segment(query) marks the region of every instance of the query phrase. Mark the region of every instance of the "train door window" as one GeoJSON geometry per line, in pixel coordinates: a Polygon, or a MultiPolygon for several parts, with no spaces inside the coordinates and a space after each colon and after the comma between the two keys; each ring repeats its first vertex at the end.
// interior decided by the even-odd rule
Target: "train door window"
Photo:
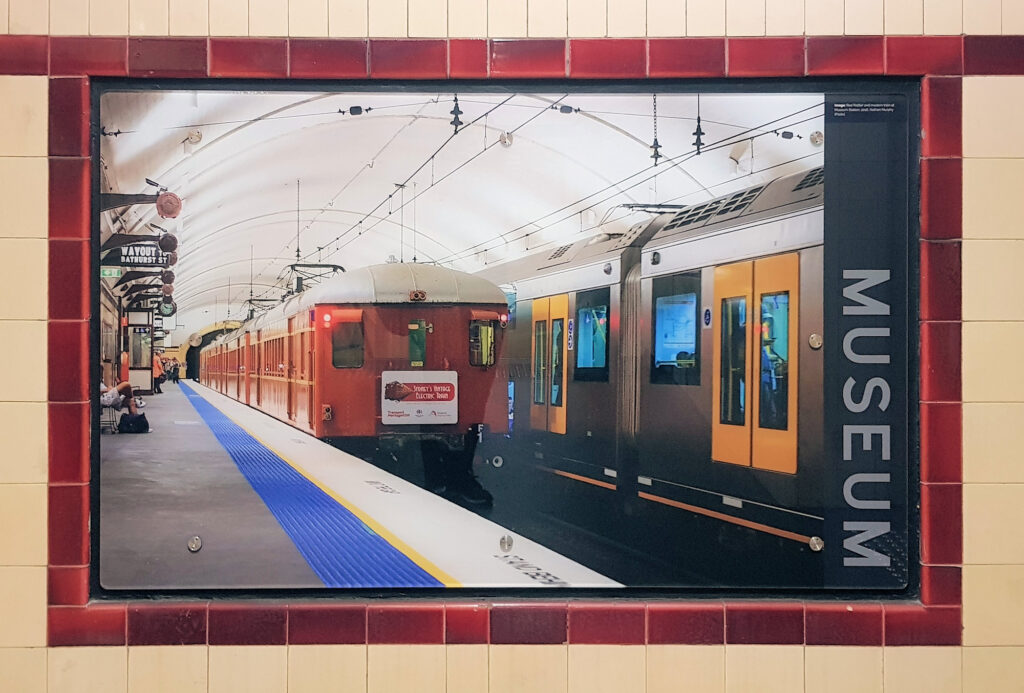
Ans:
{"type": "Polygon", "coordinates": [[[758,425],[762,428],[784,430],[788,429],[788,414],[789,316],[789,292],[761,294],[760,361],[759,370],[760,392],[758,425]]]}
{"type": "Polygon", "coordinates": [[[723,298],[721,321],[721,343],[722,347],[720,401],[720,423],[725,424],[743,426],[745,422],[746,370],[747,339],[746,334],[746,298],[742,297],[723,298]]]}
{"type": "Polygon", "coordinates": [[[421,319],[409,321],[408,325],[409,335],[409,357],[410,367],[423,367],[426,359],[426,321],[421,319]]]}
{"type": "Polygon", "coordinates": [[[533,393],[533,403],[543,405],[546,401],[545,391],[546,387],[546,380],[545,375],[547,359],[547,320],[541,320],[534,323],[534,338],[533,393]]]}
{"type": "Polygon", "coordinates": [[[609,377],[608,364],[608,326],[610,289],[605,288],[584,292],[579,292],[576,297],[576,322],[574,327],[576,334],[575,342],[576,360],[573,379],[577,381],[594,381],[607,382],[609,377]]]}
{"type": "Polygon", "coordinates": [[[653,282],[652,314],[652,359],[651,382],[657,384],[672,384],[694,386],[700,386],[700,336],[698,324],[698,307],[700,303],[700,272],[689,272],[672,276],[655,278],[653,282]]]}
{"type": "Polygon", "coordinates": [[[469,360],[471,366],[492,366],[495,362],[495,330],[493,321],[487,320],[471,320],[469,330],[469,360]]]}
{"type": "Polygon", "coordinates": [[[335,368],[359,368],[363,366],[364,358],[364,338],[362,322],[337,321],[332,326],[332,363],[335,368]]]}
{"type": "Polygon", "coordinates": [[[564,337],[564,320],[560,318],[552,320],[551,341],[551,396],[550,401],[552,406],[562,407],[562,390],[564,363],[562,358],[564,337]]]}

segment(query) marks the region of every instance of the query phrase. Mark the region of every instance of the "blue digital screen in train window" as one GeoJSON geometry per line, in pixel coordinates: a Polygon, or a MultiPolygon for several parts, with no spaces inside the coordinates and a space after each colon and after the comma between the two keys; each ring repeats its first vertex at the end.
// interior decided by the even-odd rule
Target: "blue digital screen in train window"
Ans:
{"type": "Polygon", "coordinates": [[[656,321],[654,337],[655,366],[670,365],[686,366],[695,358],[697,334],[697,298],[695,292],[657,297],[655,307],[655,317],[656,321]]]}
{"type": "Polygon", "coordinates": [[[578,311],[578,317],[576,326],[577,334],[577,368],[604,368],[607,364],[607,318],[608,306],[601,306],[582,308],[578,311]]]}

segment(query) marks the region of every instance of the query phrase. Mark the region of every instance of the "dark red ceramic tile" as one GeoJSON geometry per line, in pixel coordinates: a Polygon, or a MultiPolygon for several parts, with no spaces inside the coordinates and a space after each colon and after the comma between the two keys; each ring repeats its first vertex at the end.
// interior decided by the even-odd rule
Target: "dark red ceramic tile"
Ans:
{"type": "Polygon", "coordinates": [[[50,37],[50,74],[56,76],[66,75],[123,76],[127,74],[128,40],[123,37],[50,37]]]}
{"type": "Polygon", "coordinates": [[[1024,73],[1024,36],[964,36],[964,72],[971,75],[1010,74],[1019,75],[1024,73]]]}
{"type": "Polygon", "coordinates": [[[349,40],[291,39],[290,44],[290,73],[292,77],[301,78],[365,78],[368,74],[367,60],[368,56],[368,42],[364,40],[349,40]]]}
{"type": "Polygon", "coordinates": [[[961,568],[957,566],[927,566],[922,566],[921,579],[921,600],[925,605],[934,606],[959,606],[962,602],[961,568]]]}
{"type": "Polygon", "coordinates": [[[961,320],[961,245],[959,241],[920,241],[921,279],[920,320],[961,320]]]}
{"type": "Polygon", "coordinates": [[[89,239],[91,234],[90,202],[90,158],[49,158],[49,237],[68,239],[89,239]]]}
{"type": "Polygon", "coordinates": [[[495,604],[491,610],[491,632],[490,643],[495,644],[561,644],[567,642],[567,608],[565,604],[495,604]]]}
{"type": "Polygon", "coordinates": [[[48,646],[126,645],[126,608],[124,604],[95,604],[84,607],[62,606],[51,606],[48,610],[48,646]]]}
{"type": "Polygon", "coordinates": [[[81,157],[90,155],[89,136],[90,102],[89,87],[89,79],[84,77],[50,78],[49,83],[49,156],[64,156],[81,157]]]}
{"type": "Polygon", "coordinates": [[[893,605],[885,605],[885,646],[895,646],[960,645],[962,632],[960,607],[933,607],[893,605]]]}
{"type": "Polygon", "coordinates": [[[642,604],[610,604],[577,603],[569,605],[568,616],[568,641],[573,644],[626,644],[641,645],[646,643],[646,607],[642,604]]]}
{"type": "Polygon", "coordinates": [[[959,36],[888,36],[886,40],[886,74],[897,75],[958,75],[963,73],[963,39],[959,36]]]}
{"type": "Polygon", "coordinates": [[[207,618],[208,608],[206,603],[180,604],[167,604],[158,602],[134,604],[128,605],[127,622],[128,645],[205,645],[207,641],[207,618]]]}
{"type": "Polygon", "coordinates": [[[920,452],[921,456],[921,481],[933,483],[960,483],[962,479],[962,408],[960,403],[924,403],[920,404],[921,430],[920,452]]]}
{"type": "Polygon", "coordinates": [[[922,97],[922,125],[923,135],[921,151],[923,157],[960,157],[962,150],[962,135],[961,131],[962,115],[962,77],[930,77],[923,80],[922,97]]]}
{"type": "Polygon", "coordinates": [[[445,609],[445,644],[487,644],[490,630],[489,609],[487,605],[471,604],[446,604],[445,609]]]}
{"type": "Polygon", "coordinates": [[[48,48],[46,36],[0,35],[0,74],[9,75],[46,75],[48,71],[48,48]]]}
{"type": "Polygon", "coordinates": [[[443,40],[381,40],[370,40],[369,65],[371,78],[424,79],[444,79],[447,75],[447,42],[443,40]]]}
{"type": "Polygon", "coordinates": [[[134,38],[129,40],[128,72],[130,76],[141,77],[206,77],[208,68],[208,38],[134,38]]]}
{"type": "Polygon", "coordinates": [[[648,604],[648,644],[724,644],[725,613],[723,604],[719,602],[699,603],[682,603],[648,604]]]}
{"type": "Polygon", "coordinates": [[[725,605],[726,617],[726,644],[802,644],[804,640],[804,608],[802,604],[734,603],[725,605]]]}
{"type": "Polygon", "coordinates": [[[724,38],[665,38],[649,40],[649,76],[653,78],[684,77],[723,77],[726,72],[726,43],[724,38]]]}
{"type": "Polygon", "coordinates": [[[947,158],[945,159],[922,159],[921,164],[921,238],[933,240],[958,239],[962,237],[962,158],[947,158]]]}
{"type": "Polygon", "coordinates": [[[958,484],[921,484],[921,560],[923,564],[938,565],[959,565],[962,561],[962,486],[958,484]]]}
{"type": "Polygon", "coordinates": [[[48,563],[52,566],[83,566],[89,564],[89,485],[77,485],[55,486],[51,485],[48,490],[48,563]]]}
{"type": "Polygon", "coordinates": [[[647,44],[645,39],[574,39],[569,42],[569,73],[571,78],[644,78],[647,73],[647,44]]]}
{"type": "Polygon", "coordinates": [[[48,567],[48,605],[83,606],[89,601],[89,569],[86,565],[79,567],[48,567]]]}
{"type": "Polygon", "coordinates": [[[209,46],[209,70],[212,77],[266,78],[277,77],[286,77],[288,73],[288,39],[246,38],[211,38],[209,46]]]}
{"type": "Polygon", "coordinates": [[[491,41],[490,64],[490,77],[512,77],[533,78],[566,77],[566,41],[561,39],[549,39],[527,40],[511,39],[505,40],[497,39],[491,41]]]}
{"type": "Polygon", "coordinates": [[[925,402],[961,402],[961,322],[924,322],[920,324],[921,382],[921,400],[925,402]]]}
{"type": "Polygon", "coordinates": [[[48,400],[52,402],[81,402],[89,399],[89,375],[96,370],[89,371],[88,354],[88,337],[89,325],[88,321],[50,321],[48,325],[48,400]]]}
{"type": "Polygon", "coordinates": [[[883,613],[881,604],[822,604],[808,603],[805,608],[806,645],[881,646],[883,641],[883,613]]]}
{"type": "Polygon", "coordinates": [[[89,242],[74,240],[49,240],[49,293],[48,298],[50,319],[83,320],[89,317],[89,283],[91,275],[89,264],[89,242]]]}
{"type": "Polygon", "coordinates": [[[366,605],[354,605],[293,605],[289,606],[288,625],[288,644],[366,644],[366,605]]]}
{"type": "Polygon", "coordinates": [[[746,76],[754,77],[759,76],[802,76],[805,71],[805,38],[732,38],[727,40],[727,67],[729,76],[739,77],[746,76]]]}
{"type": "Polygon", "coordinates": [[[454,78],[485,78],[488,74],[488,44],[486,40],[468,39],[451,39],[449,43],[449,77],[454,78]]]}
{"type": "Polygon", "coordinates": [[[445,635],[443,604],[435,602],[427,602],[419,604],[384,605],[372,605],[367,608],[367,642],[371,644],[443,644],[445,635]]]}
{"type": "Polygon", "coordinates": [[[48,404],[49,472],[49,483],[66,484],[88,483],[90,476],[90,411],[88,402],[48,404]]]}
{"type": "Polygon", "coordinates": [[[878,75],[883,73],[885,44],[882,36],[875,37],[812,37],[807,39],[807,75],[878,75]]]}
{"type": "Polygon", "coordinates": [[[248,605],[211,604],[209,608],[208,621],[208,644],[213,645],[282,645],[287,643],[287,609],[283,606],[253,604],[248,605]]]}

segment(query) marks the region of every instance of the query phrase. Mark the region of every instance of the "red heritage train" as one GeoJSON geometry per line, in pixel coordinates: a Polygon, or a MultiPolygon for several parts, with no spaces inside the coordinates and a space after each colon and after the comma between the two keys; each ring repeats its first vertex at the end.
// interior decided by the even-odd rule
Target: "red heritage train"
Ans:
{"type": "Polygon", "coordinates": [[[507,312],[506,296],[497,286],[482,278],[436,266],[415,263],[376,265],[356,270],[299,294],[205,347],[200,354],[200,382],[349,452],[365,456],[384,451],[389,462],[408,465],[409,453],[422,456],[424,484],[434,492],[452,493],[471,503],[490,503],[490,497],[474,480],[470,468],[475,447],[487,428],[503,432],[507,426],[507,399],[504,384],[494,382],[507,312]]]}

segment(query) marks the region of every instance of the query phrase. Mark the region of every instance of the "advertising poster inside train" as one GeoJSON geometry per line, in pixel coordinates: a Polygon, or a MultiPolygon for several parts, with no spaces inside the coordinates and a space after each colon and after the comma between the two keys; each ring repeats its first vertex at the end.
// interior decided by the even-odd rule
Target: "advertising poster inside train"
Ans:
{"type": "Polygon", "coordinates": [[[868,590],[897,594],[914,589],[915,372],[917,87],[896,82],[801,85],[727,82],[346,84],[166,82],[96,81],[93,131],[95,442],[95,583],[110,593],[162,591],[361,590],[376,593],[443,588],[522,591],[577,589],[840,593],[868,590]]]}

